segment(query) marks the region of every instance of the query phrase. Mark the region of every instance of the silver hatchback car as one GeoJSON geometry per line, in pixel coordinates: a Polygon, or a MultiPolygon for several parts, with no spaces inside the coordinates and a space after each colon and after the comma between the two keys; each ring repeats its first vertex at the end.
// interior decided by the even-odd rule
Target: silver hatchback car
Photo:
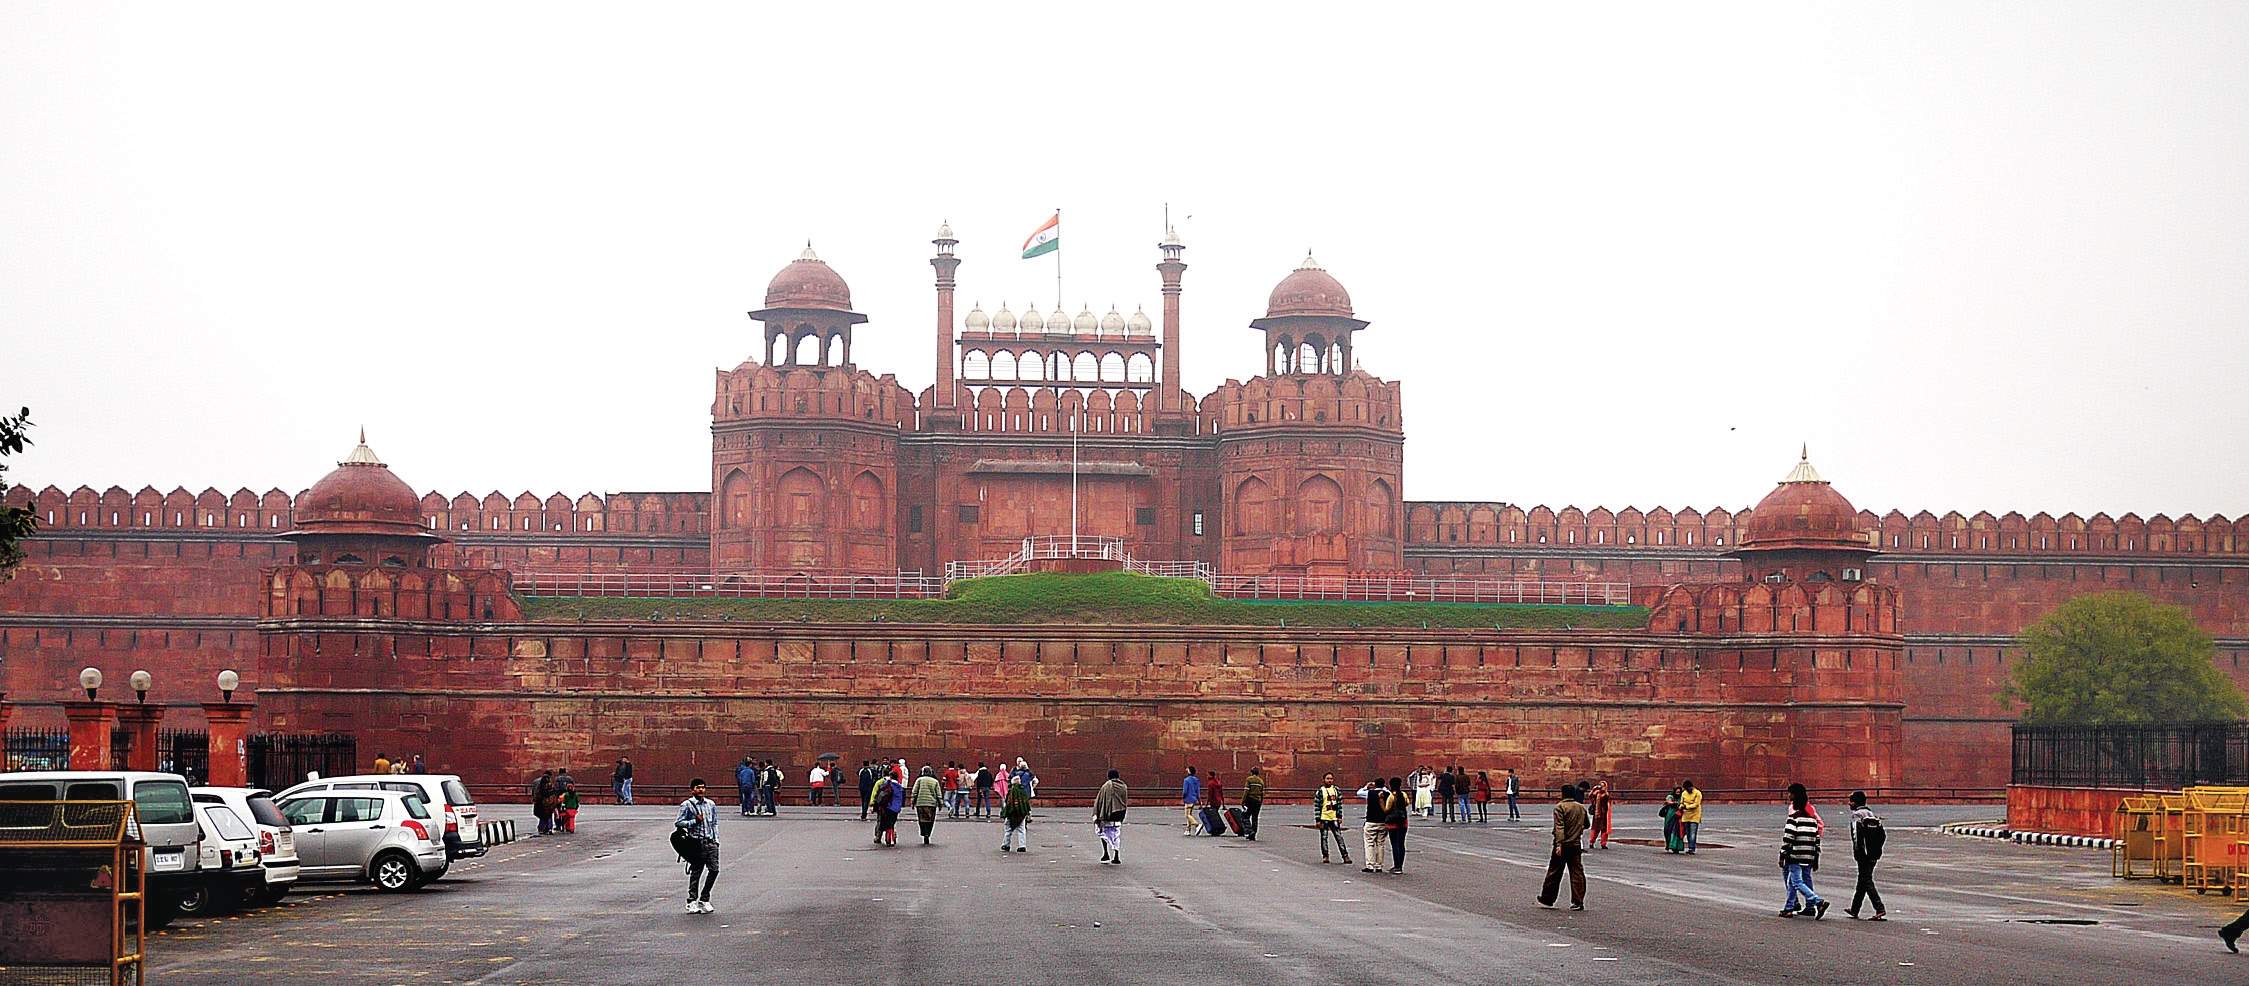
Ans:
{"type": "Polygon", "coordinates": [[[287,796],[278,802],[282,814],[292,827],[299,864],[299,881],[367,881],[388,892],[416,889],[444,874],[449,865],[441,826],[419,794],[384,790],[317,791],[287,796]]]}

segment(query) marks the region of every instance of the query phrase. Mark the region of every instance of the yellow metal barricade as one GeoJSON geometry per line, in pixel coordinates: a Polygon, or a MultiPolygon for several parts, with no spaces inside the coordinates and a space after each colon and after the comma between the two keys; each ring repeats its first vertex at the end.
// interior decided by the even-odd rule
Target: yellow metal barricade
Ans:
{"type": "Polygon", "coordinates": [[[2112,876],[2128,879],[2157,877],[2158,836],[2160,811],[2159,799],[2152,796],[2124,796],[2116,814],[2114,844],[2112,848],[2112,876]]]}
{"type": "Polygon", "coordinates": [[[2232,893],[2241,865],[2239,853],[2243,815],[2249,808],[2249,793],[2237,788],[2189,788],[2184,794],[2186,806],[2182,821],[2181,883],[2200,894],[2213,890],[2232,893]]]}
{"type": "Polygon", "coordinates": [[[2157,808],[2154,830],[2154,877],[2163,882],[2180,882],[2182,875],[2184,836],[2184,822],[2188,799],[2182,794],[2156,794],[2157,808]]]}

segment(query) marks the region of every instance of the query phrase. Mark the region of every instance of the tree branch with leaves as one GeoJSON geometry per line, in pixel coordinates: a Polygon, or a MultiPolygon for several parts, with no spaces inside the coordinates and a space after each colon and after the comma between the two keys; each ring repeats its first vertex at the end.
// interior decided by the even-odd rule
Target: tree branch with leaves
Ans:
{"type": "Polygon", "coordinates": [[[2151,724],[2241,719],[2249,712],[2249,702],[2231,679],[2215,665],[2215,642],[2193,622],[2183,607],[2159,604],[2145,595],[2129,592],[2106,592],[2074,597],[2020,633],[2020,643],[2028,655],[2016,665],[2001,697],[2023,705],[2022,720],[2032,724],[2151,724]]]}
{"type": "MultiPolygon", "coordinates": [[[[0,579],[6,579],[24,556],[19,543],[36,532],[36,516],[30,508],[0,506],[0,579]]],[[[31,444],[27,434],[31,425],[29,408],[23,408],[14,416],[0,416],[0,498],[4,496],[9,487],[5,480],[6,466],[5,457],[20,453],[31,444]]]]}

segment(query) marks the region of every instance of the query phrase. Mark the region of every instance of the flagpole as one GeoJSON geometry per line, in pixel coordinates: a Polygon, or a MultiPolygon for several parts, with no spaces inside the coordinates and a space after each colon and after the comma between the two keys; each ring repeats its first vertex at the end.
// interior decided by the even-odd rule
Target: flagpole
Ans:
{"type": "Polygon", "coordinates": [[[1056,257],[1057,299],[1054,310],[1060,312],[1063,307],[1063,282],[1062,257],[1059,244],[1060,221],[1060,210],[1058,206],[1055,212],[1056,249],[1054,253],[1056,257]]]}

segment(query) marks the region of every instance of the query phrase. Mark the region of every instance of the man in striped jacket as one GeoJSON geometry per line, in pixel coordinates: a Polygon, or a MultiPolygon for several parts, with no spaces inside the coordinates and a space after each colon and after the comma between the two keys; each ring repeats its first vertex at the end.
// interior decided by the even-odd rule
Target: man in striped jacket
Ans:
{"type": "Polygon", "coordinates": [[[1799,783],[1789,785],[1790,811],[1784,826],[1780,857],[1787,893],[1780,917],[1810,916],[1816,920],[1824,916],[1830,904],[1814,892],[1811,876],[1818,866],[1822,822],[1809,805],[1807,789],[1799,783]]]}

